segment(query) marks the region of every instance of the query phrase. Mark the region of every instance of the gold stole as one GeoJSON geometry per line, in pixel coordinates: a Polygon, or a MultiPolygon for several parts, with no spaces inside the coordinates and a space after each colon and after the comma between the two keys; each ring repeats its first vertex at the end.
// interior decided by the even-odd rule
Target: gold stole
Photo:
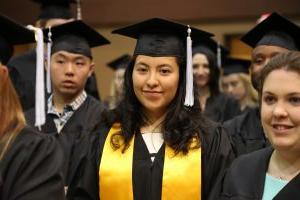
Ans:
{"type": "MultiPolygon", "coordinates": [[[[162,200],[201,200],[201,149],[190,149],[188,155],[184,155],[180,153],[174,156],[174,151],[166,145],[165,150],[164,167],[163,171],[162,190],[162,200]]],[[[110,139],[113,134],[120,131],[120,124],[114,124],[110,130],[104,145],[101,161],[99,172],[99,194],[100,200],[134,200],[133,195],[132,172],[134,137],[132,140],[128,149],[123,153],[121,152],[122,148],[115,150],[112,149],[110,139]]]]}

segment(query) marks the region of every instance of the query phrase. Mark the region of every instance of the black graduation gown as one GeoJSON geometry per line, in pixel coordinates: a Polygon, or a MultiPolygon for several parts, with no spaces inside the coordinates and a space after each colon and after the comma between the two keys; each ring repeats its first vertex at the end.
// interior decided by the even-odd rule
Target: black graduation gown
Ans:
{"type": "MultiPolygon", "coordinates": [[[[10,76],[18,94],[19,95],[23,110],[26,111],[34,107],[35,103],[35,98],[36,66],[36,55],[35,48],[23,54],[13,57],[10,60],[7,64],[10,72],[10,76]]],[[[87,80],[85,89],[87,93],[91,95],[100,100],[100,97],[98,93],[96,78],[94,74],[87,80]]]]}
{"type": "MultiPolygon", "coordinates": [[[[69,188],[67,196],[67,199],[72,200],[99,200],[99,166],[101,162],[101,156],[107,134],[110,128],[104,126],[100,126],[98,131],[82,139],[81,144],[80,152],[76,153],[77,168],[78,169],[73,169],[72,174],[73,179],[69,188]]],[[[165,146],[163,145],[156,156],[155,161],[151,162],[149,153],[141,135],[137,135],[134,144],[133,167],[133,193],[135,200],[157,200],[161,199],[161,192],[163,171],[164,159],[164,152],[165,146]]],[[[211,129],[213,131],[206,135],[207,145],[203,151],[202,156],[202,200],[211,199],[215,199],[215,194],[218,194],[216,187],[213,194],[211,190],[218,181],[220,181],[226,168],[230,165],[233,156],[229,140],[227,136],[220,127],[211,129]]]]}
{"type": "Polygon", "coordinates": [[[300,173],[288,183],[274,198],[273,200],[278,200],[295,199],[300,199],[300,189],[299,191],[300,185],[300,173]]]}
{"type": "MultiPolygon", "coordinates": [[[[241,156],[234,161],[224,177],[222,185],[221,193],[219,199],[222,200],[258,200],[262,199],[264,188],[265,178],[270,158],[273,151],[272,147],[269,147],[241,156]]],[[[292,180],[278,193],[274,199],[280,200],[287,199],[300,199],[299,180],[300,178],[299,175],[292,180]]]]}
{"type": "MultiPolygon", "coordinates": [[[[64,161],[64,167],[63,169],[66,181],[67,186],[70,178],[68,173],[72,165],[72,160],[71,158],[75,148],[77,148],[77,144],[81,137],[86,134],[92,131],[97,124],[101,118],[101,114],[104,108],[100,102],[94,98],[88,95],[86,99],[80,107],[76,110],[68,121],[62,129],[60,133],[58,134],[52,115],[46,115],[46,122],[41,128],[41,132],[52,135],[56,136],[61,144],[63,148],[65,156],[64,161]]],[[[34,127],[35,119],[35,109],[31,109],[25,114],[28,124],[34,127]]]]}
{"type": "Polygon", "coordinates": [[[211,96],[207,99],[206,106],[204,111],[204,115],[212,120],[216,122],[223,122],[232,118],[240,114],[241,114],[240,106],[238,101],[233,98],[222,93],[213,96],[211,96]]]}
{"type": "Polygon", "coordinates": [[[17,136],[0,162],[0,173],[1,177],[0,186],[0,194],[2,200],[39,200],[37,199],[46,200],[61,200],[65,199],[63,184],[63,176],[61,172],[61,167],[63,160],[63,156],[62,151],[55,139],[55,138],[41,134],[26,126],[17,136]]]}
{"type": "Polygon", "coordinates": [[[226,131],[231,137],[233,149],[236,155],[237,156],[255,151],[256,150],[261,149],[270,145],[268,141],[265,136],[260,120],[259,112],[259,108],[249,108],[246,112],[224,123],[223,126],[226,131]]]}

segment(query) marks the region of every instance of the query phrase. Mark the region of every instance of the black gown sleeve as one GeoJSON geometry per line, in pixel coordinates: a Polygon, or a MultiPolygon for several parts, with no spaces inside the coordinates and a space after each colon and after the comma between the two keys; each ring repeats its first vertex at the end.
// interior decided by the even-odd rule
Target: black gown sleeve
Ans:
{"type": "Polygon", "coordinates": [[[99,124],[91,133],[84,136],[81,140],[77,147],[74,151],[74,156],[72,159],[74,162],[70,171],[72,179],[68,190],[67,197],[68,200],[99,200],[99,169],[100,161],[105,140],[109,130],[109,126],[103,126],[99,124]]]}
{"type": "Polygon", "coordinates": [[[221,126],[217,126],[216,131],[206,135],[206,145],[204,145],[202,153],[202,199],[205,200],[209,199],[213,200],[217,199],[215,195],[217,195],[221,189],[219,184],[226,170],[230,165],[234,157],[229,138],[221,126]]]}
{"type": "Polygon", "coordinates": [[[15,139],[1,161],[1,174],[3,185],[1,193],[1,199],[10,200],[33,200],[37,199],[46,200],[61,200],[65,199],[63,183],[63,178],[61,170],[62,162],[63,162],[62,151],[57,143],[56,144],[55,138],[40,134],[27,127],[25,127],[15,139]]]}

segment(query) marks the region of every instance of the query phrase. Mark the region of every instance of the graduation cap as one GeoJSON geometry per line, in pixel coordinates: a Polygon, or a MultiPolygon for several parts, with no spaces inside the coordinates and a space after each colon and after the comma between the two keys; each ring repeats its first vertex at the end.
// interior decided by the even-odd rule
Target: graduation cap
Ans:
{"type": "Polygon", "coordinates": [[[221,68],[222,62],[223,61],[224,61],[229,52],[225,47],[221,45],[217,42],[211,38],[204,38],[200,39],[194,44],[193,49],[193,55],[197,54],[195,53],[207,54],[216,56],[217,62],[218,67],[221,68]]]}
{"type": "MultiPolygon", "coordinates": [[[[132,38],[137,39],[137,43],[135,48],[134,55],[162,56],[178,56],[182,57],[186,54],[185,47],[186,38],[188,34],[187,32],[188,26],[174,22],[165,19],[157,18],[153,18],[148,20],[122,28],[115,30],[111,33],[118,34],[132,38]]],[[[212,34],[195,28],[191,28],[191,38],[194,39],[194,36],[198,38],[214,36],[212,34]]]]}
{"type": "Polygon", "coordinates": [[[245,35],[240,39],[244,42],[253,48],[260,45],[269,45],[282,47],[291,50],[296,50],[296,51],[300,49],[300,27],[292,22],[276,13],[272,13],[271,15],[257,25],[245,35]]]}
{"type": "Polygon", "coordinates": [[[91,27],[86,24],[80,20],[74,21],[50,28],[44,29],[44,36],[50,38],[47,40],[52,41],[51,55],[59,51],[66,51],[72,53],[84,55],[88,57],[92,58],[91,48],[111,43],[103,36],[91,27]]]}
{"type": "Polygon", "coordinates": [[[70,5],[72,3],[76,3],[76,0],[31,0],[37,3],[41,4],[41,9],[40,14],[38,17],[38,19],[43,19],[45,20],[58,18],[61,19],[69,19],[73,18],[73,16],[71,12],[70,5]]]}
{"type": "Polygon", "coordinates": [[[227,58],[224,64],[223,73],[224,76],[236,73],[242,73],[249,74],[249,69],[251,62],[250,60],[241,59],[237,58],[227,58]]]}
{"type": "Polygon", "coordinates": [[[5,16],[4,15],[0,15],[0,27],[1,25],[0,34],[0,61],[2,64],[6,64],[13,53],[13,45],[31,43],[35,41],[34,33],[26,28],[5,16]]]}
{"type": "Polygon", "coordinates": [[[193,106],[194,102],[193,89],[193,81],[192,58],[192,40],[195,38],[211,37],[213,34],[185,25],[175,22],[160,18],[153,18],[126,27],[114,30],[112,33],[118,34],[132,38],[137,39],[137,41],[134,52],[134,55],[144,55],[156,57],[172,56],[176,57],[187,58],[186,71],[186,89],[185,106],[193,106]]]}
{"type": "Polygon", "coordinates": [[[129,54],[125,54],[115,59],[107,64],[111,69],[115,70],[125,68],[127,67],[131,60],[131,56],[129,54]]]}

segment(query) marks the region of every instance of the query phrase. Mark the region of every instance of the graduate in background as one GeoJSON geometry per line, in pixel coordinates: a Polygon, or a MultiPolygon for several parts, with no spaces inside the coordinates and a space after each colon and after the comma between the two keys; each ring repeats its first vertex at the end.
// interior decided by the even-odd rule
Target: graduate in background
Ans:
{"type": "Polygon", "coordinates": [[[240,59],[236,58],[227,58],[224,64],[223,71],[221,79],[221,83],[222,89],[225,94],[231,95],[239,101],[241,111],[245,112],[247,109],[257,107],[258,105],[258,98],[256,90],[253,87],[251,83],[249,72],[249,68],[251,63],[249,60],[240,59]]]}
{"type": "MultiPolygon", "coordinates": [[[[221,59],[217,57],[217,53],[219,47],[221,49],[218,45],[214,40],[209,38],[209,39],[202,40],[194,45],[193,50],[193,69],[194,73],[195,81],[198,87],[200,106],[201,104],[201,109],[204,115],[208,117],[212,120],[218,122],[223,122],[232,118],[240,114],[240,106],[238,101],[232,97],[220,92],[219,84],[220,72],[220,67],[217,60],[221,61],[221,59]]],[[[221,57],[224,58],[226,54],[223,47],[220,54],[224,55],[221,57]]]]}
{"type": "MultiPolygon", "coordinates": [[[[36,62],[36,49],[31,49],[29,51],[14,57],[9,61],[7,65],[8,65],[11,77],[18,94],[24,111],[26,111],[35,106],[35,101],[34,96],[35,92],[36,62]]],[[[37,3],[41,4],[40,13],[37,20],[36,25],[37,27],[42,28],[52,27],[75,20],[71,11],[70,4],[77,2],[74,0],[32,0],[37,3]]],[[[87,94],[92,94],[95,98],[99,99],[96,80],[94,74],[89,80],[86,87],[87,94]]]]}
{"type": "Polygon", "coordinates": [[[119,104],[123,97],[123,93],[124,77],[125,71],[128,65],[131,60],[131,56],[127,54],[125,54],[119,57],[107,64],[110,68],[114,70],[114,77],[111,83],[110,94],[109,98],[103,103],[110,109],[113,109],[117,107],[118,103],[119,104]]]}
{"type": "MultiPolygon", "coordinates": [[[[274,55],[291,50],[299,51],[300,47],[300,41],[299,37],[300,31],[300,27],[275,12],[266,19],[257,25],[245,35],[243,36],[241,40],[253,48],[252,53],[252,63],[250,68],[251,76],[251,82],[256,90],[259,80],[260,72],[274,55]]],[[[233,142],[233,148],[237,156],[263,148],[269,145],[269,143],[265,136],[260,120],[259,108],[248,109],[249,110],[231,120],[227,121],[223,125],[227,133],[231,134],[233,142]]]]}
{"type": "MultiPolygon", "coordinates": [[[[51,76],[52,89],[52,93],[48,99],[46,108],[46,123],[41,127],[41,131],[51,135],[56,136],[64,151],[64,165],[65,185],[67,186],[71,178],[68,173],[73,161],[70,158],[75,148],[77,143],[83,135],[88,134],[96,125],[100,119],[104,106],[97,100],[85,92],[85,85],[88,78],[94,71],[94,63],[91,48],[107,44],[110,42],[107,40],[95,30],[81,21],[77,20],[45,30],[43,35],[48,36],[48,32],[51,31],[53,44],[51,50],[50,67],[49,72],[51,76]]],[[[34,126],[36,109],[32,109],[26,112],[26,118],[29,125],[34,126]]]]}
{"type": "MultiPolygon", "coordinates": [[[[228,137],[219,125],[204,117],[201,112],[196,90],[193,86],[192,57],[192,49],[188,32],[188,26],[158,18],[154,18],[130,26],[112,31],[114,33],[137,39],[133,58],[125,73],[124,92],[124,98],[116,109],[107,114],[106,119],[92,136],[82,140],[80,151],[77,153],[78,169],[73,173],[78,175],[71,184],[68,195],[68,199],[134,200],[189,199],[214,199],[212,189],[231,161],[233,155],[228,137]]],[[[191,27],[192,39],[210,37],[211,34],[191,27]]]]}
{"type": "Polygon", "coordinates": [[[6,64],[13,52],[13,45],[30,43],[34,41],[34,33],[5,17],[0,14],[0,26],[2,27],[0,31],[0,122],[1,120],[0,129],[0,199],[7,200],[19,199],[20,200],[38,199],[49,200],[64,200],[63,179],[61,168],[63,161],[63,153],[55,139],[37,132],[26,125],[25,118],[18,97],[10,79],[6,64]]]}
{"type": "Polygon", "coordinates": [[[262,125],[267,137],[271,143],[271,147],[266,148],[241,156],[234,161],[231,167],[228,171],[224,179],[222,193],[220,199],[225,200],[234,198],[238,200],[243,199],[254,200],[258,199],[267,200],[271,200],[300,199],[300,192],[299,188],[300,184],[300,111],[300,52],[291,52],[282,53],[272,58],[268,64],[262,69],[259,89],[261,116],[262,125]]]}

